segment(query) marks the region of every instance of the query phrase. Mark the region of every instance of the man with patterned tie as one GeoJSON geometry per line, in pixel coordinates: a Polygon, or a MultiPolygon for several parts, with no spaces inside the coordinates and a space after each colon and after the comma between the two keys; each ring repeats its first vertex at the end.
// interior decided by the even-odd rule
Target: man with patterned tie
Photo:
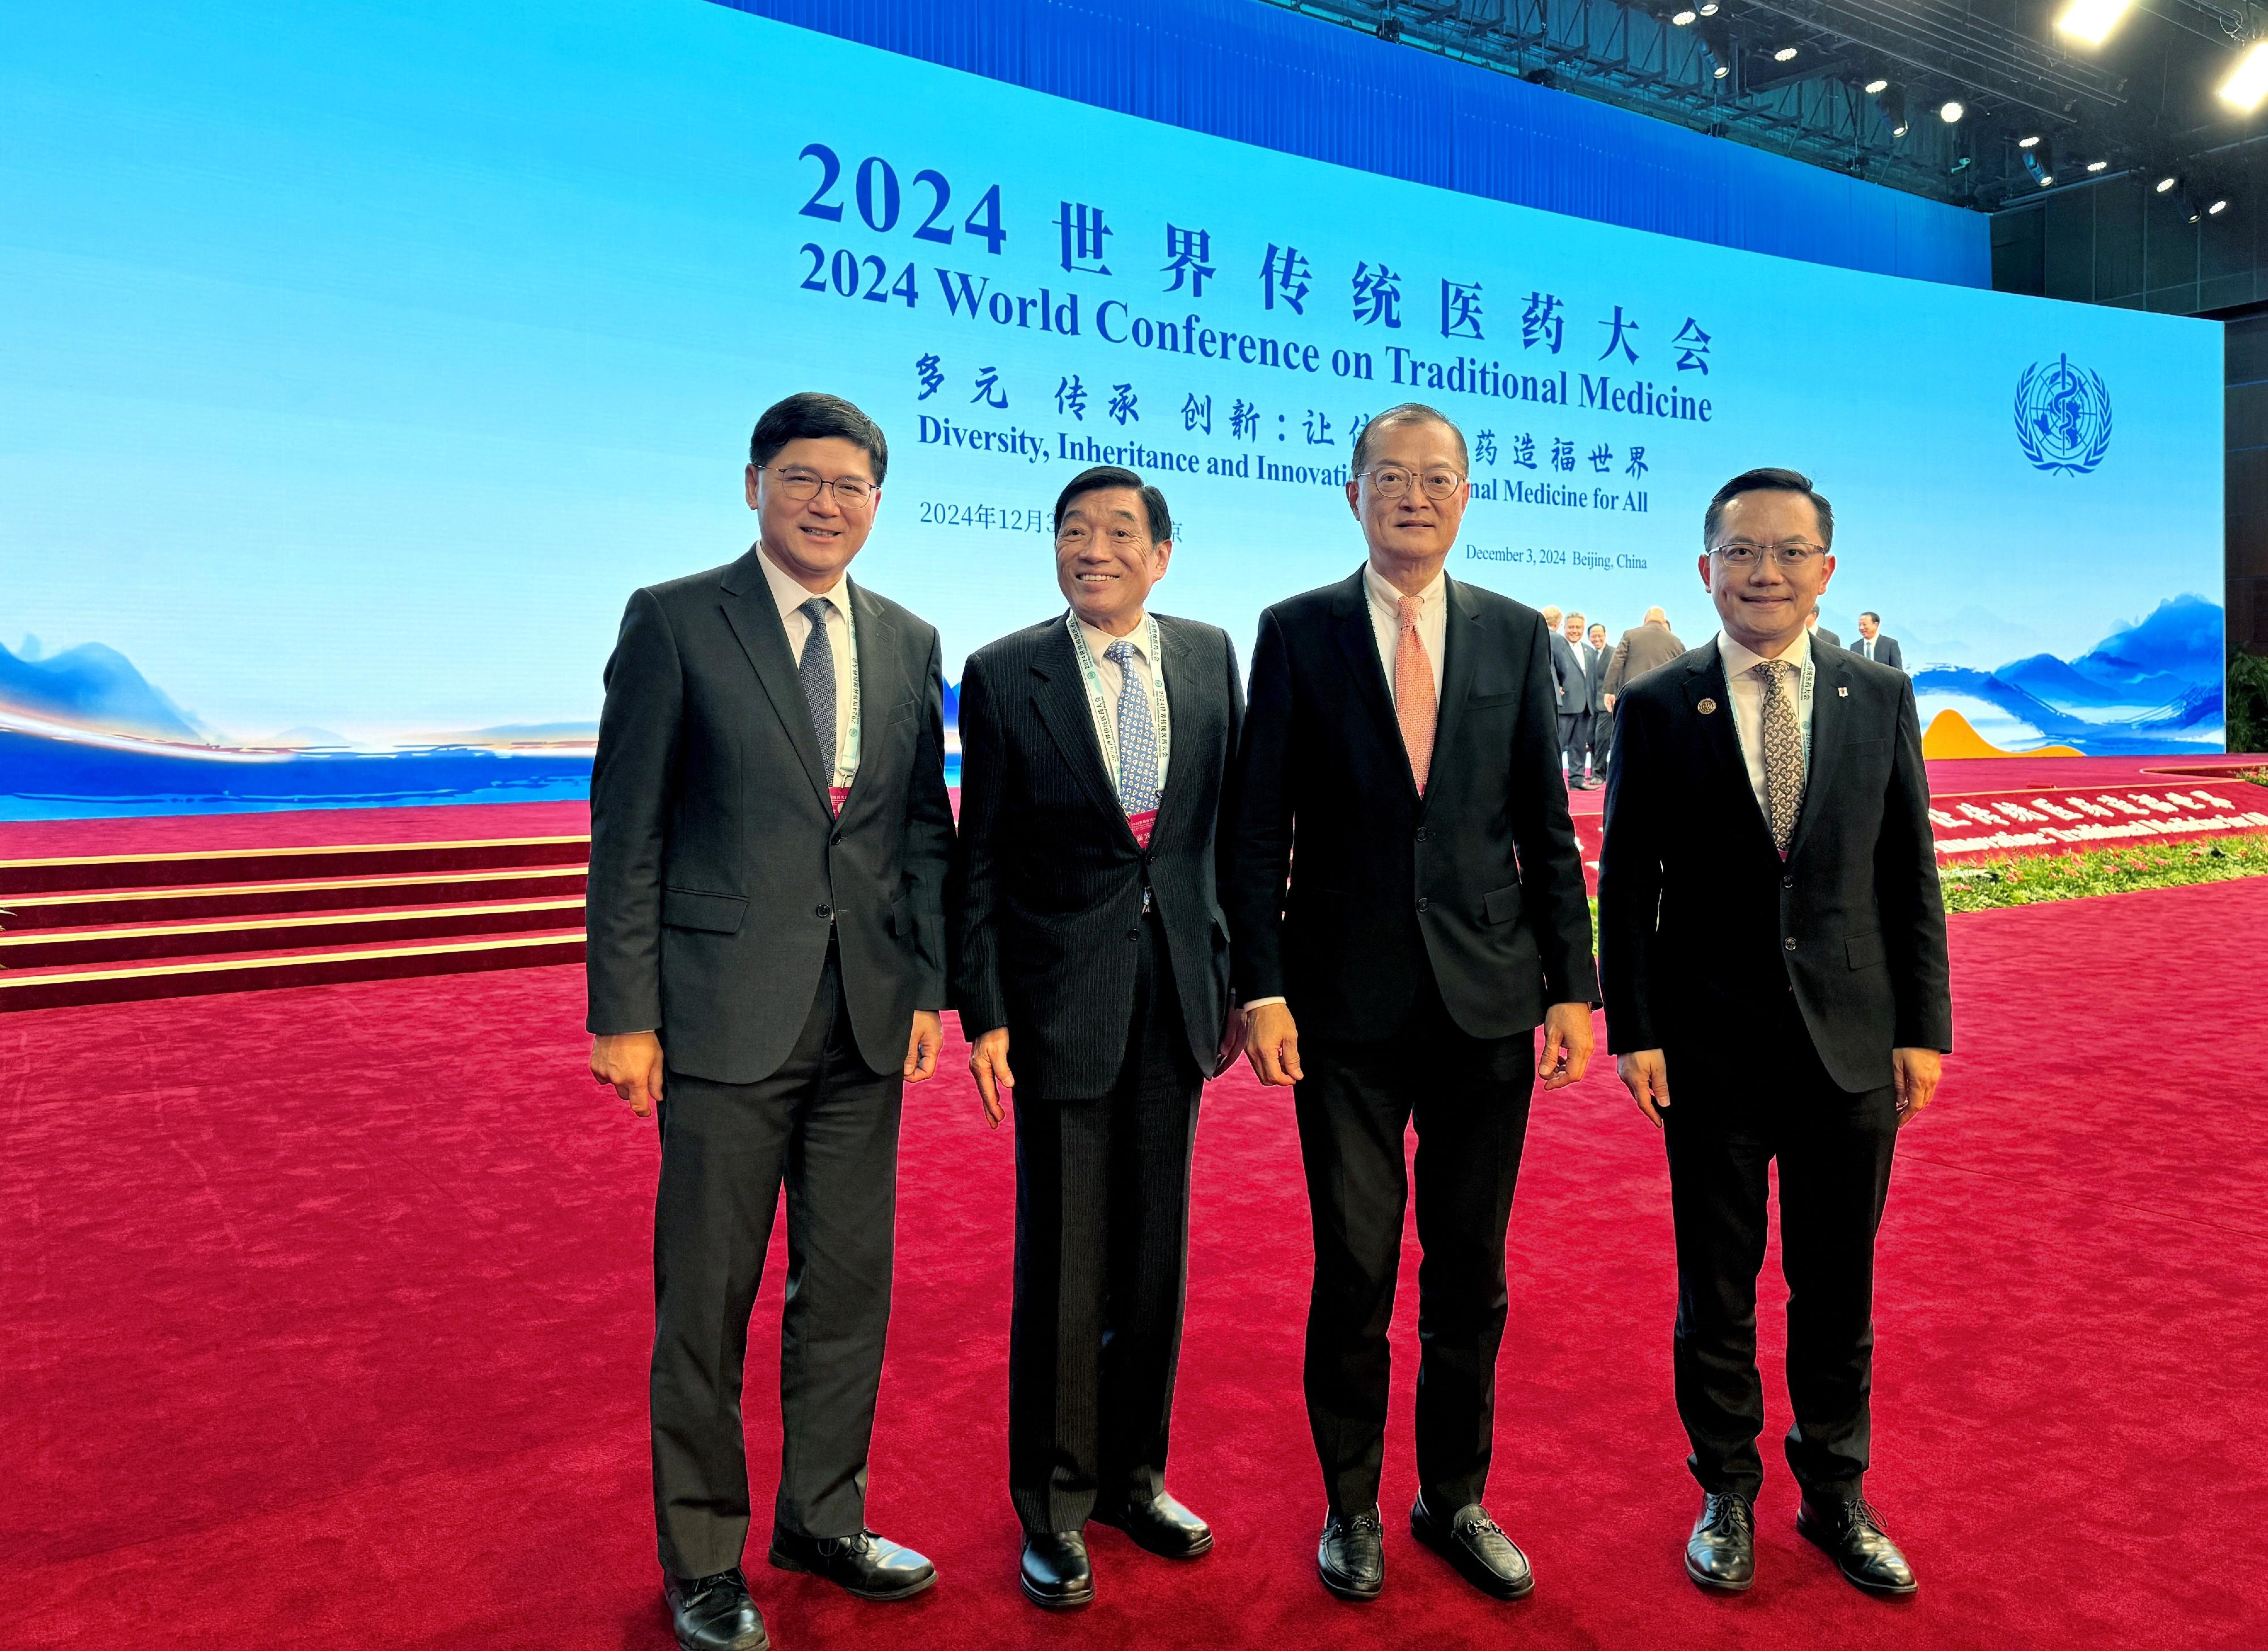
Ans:
{"type": "Polygon", "coordinates": [[[1057,579],[1070,610],[981,648],[968,660],[960,691],[963,806],[949,899],[954,992],[988,1121],[996,1126],[1013,1104],[1018,1198],[1008,1399],[1010,1495],[1026,1535],[1020,1580],[1028,1599],[1047,1609],[1078,1608],[1095,1594],[1082,1529],[1090,1518],[1118,1528],[1151,1553],[1191,1560],[1211,1551],[1211,1529],[1165,1490],[1167,1439],[1184,1298],[1191,1155],[1201,1086],[1241,1048],[1241,1017],[1230,1012],[1226,934],[1219,908],[1217,822],[1242,718],[1242,689],[1233,647],[1217,627],[1150,613],[1147,599],[1174,556],[1167,500],[1131,470],[1097,466],[1071,479],[1055,505],[1057,579]]]}
{"type": "Polygon", "coordinates": [[[1324,1586],[1345,1599],[1374,1598],[1384,1581],[1379,1497],[1388,1395],[1388,1334],[1410,1186],[1403,1142],[1415,1119],[1415,1203],[1421,1244],[1414,1533],[1479,1589],[1507,1600],[1532,1590],[1530,1566],[1482,1502],[1492,1451],[1494,1367],[1507,1311],[1505,1237],[1535,1082],[1557,1089],[1580,1078],[1591,1051],[1594,971],[1583,873],[1562,779],[1550,637],[1538,611],[1444,574],[1469,494],[1462,433],[1437,409],[1410,403],[1376,416],[1358,436],[1346,493],[1369,554],[1351,579],[1274,605],[1262,615],[1240,759],[1229,908],[1236,989],[1250,1016],[1245,1050],[1263,1083],[1293,1086],[1316,1257],[1307,1336],[1304,1388],[1329,1509],[1316,1559],[1324,1586]]]}
{"type": "Polygon", "coordinates": [[[1904,673],[1815,641],[1805,626],[1834,571],[1832,508],[1798,472],[1762,468],[1733,479],[1710,502],[1699,569],[1723,627],[1716,639],[1628,685],[1622,697],[1607,799],[1600,890],[1601,958],[1609,1036],[1624,1084],[1667,1140],[1679,1280],[1674,1384],[1704,1501],[1686,1547],[1687,1573],[1703,1588],[1735,1592],[1751,1586],[1764,1389],[1756,1365],[1756,1286],[1766,1248],[1767,1168],[1778,1160],[1783,1265],[1789,1285],[1786,1377],[1794,1419],[1786,1453],[1803,1496],[1796,1524],[1859,1588],[1890,1596],[1914,1592],[1914,1573],[1863,1493],[1869,1456],[1874,1250],[1898,1131],[1930,1102],[1952,1037],[1947,947],[1915,696],[1904,673]]]}
{"type": "Polygon", "coordinates": [[[788,1217],[788,1274],[781,1338],[782,1466],[769,1555],[775,1567],[818,1573],[865,1599],[901,1600],[934,1581],[929,1560],[865,1529],[864,1498],[892,1283],[895,1179],[902,1087],[933,1072],[946,993],[943,895],[953,828],[943,770],[941,650],[933,627],[846,578],[873,524],[888,453],[880,428],[840,397],[805,393],[766,410],[754,430],[744,486],[760,542],[732,565],[640,590],[631,597],[610,664],[593,784],[587,967],[592,1072],[641,1116],[659,1112],[661,1158],[655,1220],[656,1330],[650,1371],[653,1478],[664,1588],[679,1644],[691,1651],[755,1651],[768,1641],[740,1564],[751,1513],[740,1400],[749,1319],[783,1184],[788,1217]]]}

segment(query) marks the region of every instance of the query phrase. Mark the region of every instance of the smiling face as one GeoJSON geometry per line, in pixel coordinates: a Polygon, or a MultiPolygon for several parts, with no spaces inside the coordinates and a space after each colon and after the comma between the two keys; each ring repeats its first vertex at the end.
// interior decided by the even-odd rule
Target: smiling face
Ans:
{"type": "Polygon", "coordinates": [[[1589,629],[1588,639],[1593,648],[1603,650],[1606,645],[1608,636],[1605,625],[1594,623],[1589,629]]]}
{"type": "Polygon", "coordinates": [[[1859,630],[1864,638],[1871,641],[1877,636],[1881,629],[1880,619],[1870,614],[1862,614],[1857,622],[1859,630]]]}
{"type": "Polygon", "coordinates": [[[1565,620],[1563,633],[1570,643],[1580,645],[1583,642],[1585,634],[1583,622],[1580,615],[1569,615],[1565,620]]]}
{"type": "Polygon", "coordinates": [[[762,544],[777,565],[806,588],[821,593],[832,590],[871,532],[879,502],[870,453],[845,438],[800,439],[784,445],[761,470],[751,465],[745,475],[748,506],[758,513],[762,544]],[[843,505],[833,486],[821,486],[808,500],[789,497],[815,481],[831,483],[843,479],[863,482],[868,490],[865,501],[854,508],[843,505]]]}
{"type": "Polygon", "coordinates": [[[1345,484],[1350,505],[1362,527],[1373,565],[1389,580],[1411,579],[1420,586],[1430,581],[1454,544],[1469,498],[1465,459],[1458,436],[1452,427],[1433,418],[1409,418],[1378,431],[1369,442],[1363,472],[1345,484]],[[1435,499],[1424,485],[1430,479],[1439,485],[1445,477],[1450,484],[1446,498],[1435,499]],[[1389,497],[1381,483],[1389,487],[1401,483],[1399,497],[1389,497]]]}
{"type": "Polygon", "coordinates": [[[1700,556],[1699,570],[1728,636],[1756,653],[1775,659],[1801,636],[1836,566],[1832,555],[1814,555],[1801,569],[1790,569],[1771,555],[1758,555],[1748,569],[1731,567],[1719,552],[1728,544],[1771,547],[1800,543],[1817,549],[1821,544],[1819,516],[1809,498],[1801,493],[1775,489],[1741,493],[1725,504],[1711,550],[1700,556]]]}
{"type": "Polygon", "coordinates": [[[1080,621],[1112,636],[1126,636],[1140,622],[1151,587],[1166,574],[1172,550],[1171,540],[1152,540],[1147,511],[1141,493],[1134,488],[1107,487],[1079,493],[1064,507],[1057,530],[1056,561],[1059,586],[1080,621]]]}

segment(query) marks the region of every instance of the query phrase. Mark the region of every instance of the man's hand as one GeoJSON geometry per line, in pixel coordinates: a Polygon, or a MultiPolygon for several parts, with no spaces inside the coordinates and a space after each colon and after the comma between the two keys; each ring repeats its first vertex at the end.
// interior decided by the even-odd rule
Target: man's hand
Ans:
{"type": "Polygon", "coordinates": [[[1892,1052],[1898,1123],[1902,1128],[1929,1104],[1941,1079],[1942,1058],[1937,1050],[1917,1048],[1895,1048],[1892,1052]]]}
{"type": "Polygon", "coordinates": [[[1233,1002],[1224,1018],[1223,1031],[1210,1078],[1217,1079],[1224,1075],[1244,1049],[1247,1034],[1248,1015],[1241,1005],[1233,1002]]]}
{"type": "Polygon", "coordinates": [[[1643,1114],[1659,1129],[1663,1126],[1662,1111],[1670,1105],[1665,1054],[1660,1048],[1624,1054],[1617,1060],[1617,1074],[1643,1114]]]}
{"type": "Polygon", "coordinates": [[[908,1050],[902,1074],[906,1082],[921,1082],[933,1075],[942,1044],[941,1020],[939,1012],[917,1010],[913,1015],[908,1050]]]}
{"type": "Polygon", "coordinates": [[[1588,1003],[1561,1003],[1548,1006],[1544,1025],[1544,1046],[1536,1072],[1547,1091],[1557,1090],[1580,1080],[1584,1075],[1594,1047],[1592,1013],[1588,1003]]]}
{"type": "Polygon", "coordinates": [[[1618,697],[1611,693],[1602,694],[1602,704],[1605,710],[1609,712],[1613,711],[1618,697]]]}
{"type": "Polygon", "coordinates": [[[1285,1002],[1262,1005],[1247,1012],[1244,1051],[1254,1072],[1263,1085],[1280,1087],[1303,1080],[1298,1052],[1298,1032],[1294,1020],[1285,1002]]]}
{"type": "Polygon", "coordinates": [[[969,1067],[978,1087],[989,1127],[997,1128],[1005,1116],[1006,1105],[1000,1091],[1013,1087],[1014,1080],[1008,1064],[1009,1031],[1004,1027],[982,1034],[971,1049],[969,1067]]]}
{"type": "Polygon", "coordinates": [[[592,1076],[598,1084],[612,1088],[637,1117],[648,1117],[661,1097],[664,1055],[656,1032],[647,1031],[594,1036],[589,1063],[592,1076]]]}

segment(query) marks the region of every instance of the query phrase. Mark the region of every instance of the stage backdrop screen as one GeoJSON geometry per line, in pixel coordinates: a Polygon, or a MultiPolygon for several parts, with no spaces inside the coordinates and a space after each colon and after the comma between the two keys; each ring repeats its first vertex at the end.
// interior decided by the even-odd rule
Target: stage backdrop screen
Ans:
{"type": "Polygon", "coordinates": [[[892,446],[877,526],[854,575],[939,624],[949,679],[976,645],[1057,612],[1049,508],[1063,483],[1091,461],[1128,463],[1166,490],[1178,549],[1154,605],[1224,625],[1246,655],[1263,605],[1353,571],[1362,549],[1342,491],[1354,432],[1389,404],[1430,402],[1467,432],[1475,493],[1451,575],[1625,629],[1658,603],[1689,645],[1714,630],[1695,566],[1705,501],[1734,471],[1765,463],[1806,470],[1837,506],[1838,568],[1823,607],[1846,641],[1873,608],[1915,673],[1933,750],[2201,751],[2221,740],[2220,329],[2205,323],[1886,278],[1679,241],[1379,178],[1050,99],[691,0],[643,5],[320,0],[188,6],[122,4],[8,8],[0,100],[0,814],[43,817],[579,794],[616,622],[633,587],[734,559],[753,536],[740,475],[755,414],[791,390],[836,390],[868,409],[892,446]]]}

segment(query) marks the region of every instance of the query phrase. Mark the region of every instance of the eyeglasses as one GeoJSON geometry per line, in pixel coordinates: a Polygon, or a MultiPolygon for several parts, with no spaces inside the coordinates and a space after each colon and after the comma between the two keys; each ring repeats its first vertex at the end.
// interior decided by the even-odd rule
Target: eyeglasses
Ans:
{"type": "Polygon", "coordinates": [[[1737,540],[1714,547],[1712,553],[1730,567],[1742,571],[1755,567],[1762,557],[1768,556],[1784,571],[1802,571],[1828,553],[1825,546],[1798,540],[1766,546],[1737,540]]]}
{"type": "Polygon", "coordinates": [[[857,509],[871,502],[880,490],[878,487],[862,479],[848,476],[828,480],[811,472],[799,469],[772,470],[776,485],[788,499],[806,503],[815,498],[822,489],[830,489],[838,505],[847,509],[857,509]]]}
{"type": "Polygon", "coordinates": [[[1450,498],[1466,479],[1461,475],[1446,469],[1429,471],[1421,478],[1415,478],[1410,471],[1397,466],[1383,465],[1370,468],[1366,473],[1373,490],[1380,498],[1391,500],[1403,498],[1409,492],[1413,480],[1417,480],[1428,498],[1438,502],[1450,498]]]}

